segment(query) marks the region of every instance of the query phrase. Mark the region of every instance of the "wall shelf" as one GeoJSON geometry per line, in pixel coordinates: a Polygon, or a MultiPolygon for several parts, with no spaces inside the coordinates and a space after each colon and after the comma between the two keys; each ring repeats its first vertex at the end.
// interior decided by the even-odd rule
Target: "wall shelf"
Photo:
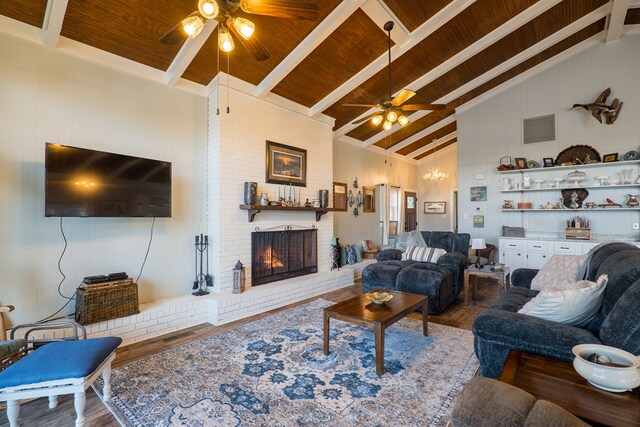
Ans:
{"type": "Polygon", "coordinates": [[[241,204],[239,209],[248,211],[248,221],[252,223],[256,215],[262,211],[279,211],[302,212],[315,212],[316,221],[319,221],[322,216],[333,210],[330,208],[300,207],[276,206],[251,205],[241,204]]]}
{"type": "Polygon", "coordinates": [[[584,185],[556,187],[531,188],[527,189],[521,189],[501,190],[500,193],[511,193],[532,192],[551,191],[555,191],[567,189],[600,189],[623,188],[640,188],[640,184],[617,184],[615,185],[584,185]]]}
{"type": "Polygon", "coordinates": [[[630,208],[626,207],[618,208],[612,207],[610,208],[594,208],[586,209],[588,208],[572,209],[568,208],[556,209],[501,209],[502,212],[526,212],[530,211],[535,212],[565,212],[570,211],[574,212],[578,211],[582,212],[597,211],[640,211],[640,208],[630,208]]]}
{"type": "Polygon", "coordinates": [[[603,167],[616,166],[631,166],[640,164],[640,160],[630,160],[628,161],[622,161],[603,163],[602,162],[582,165],[560,166],[549,167],[545,167],[526,169],[518,169],[503,171],[498,171],[499,174],[510,174],[529,173],[546,172],[559,170],[584,169],[603,167]]]}

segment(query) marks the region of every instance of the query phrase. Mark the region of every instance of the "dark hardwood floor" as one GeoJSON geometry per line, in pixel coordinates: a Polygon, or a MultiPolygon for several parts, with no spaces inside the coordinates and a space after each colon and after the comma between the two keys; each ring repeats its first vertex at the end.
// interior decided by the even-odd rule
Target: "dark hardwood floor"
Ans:
{"type": "MultiPolygon", "coordinates": [[[[116,368],[167,349],[178,347],[182,345],[211,335],[215,335],[316,299],[317,297],[234,322],[220,326],[203,324],[117,349],[118,351],[112,368],[116,368]]],[[[475,317],[494,303],[499,295],[497,282],[489,280],[479,281],[476,300],[465,307],[463,301],[464,293],[440,315],[430,315],[428,321],[469,330],[475,317]]],[[[21,405],[20,417],[23,426],[49,426],[53,427],[74,426],[75,414],[72,395],[59,396],[59,406],[54,409],[48,409],[48,399],[41,398],[21,405]]],[[[118,427],[118,423],[91,388],[88,388],[85,413],[86,418],[85,427],[118,427]]],[[[325,294],[319,297],[330,301],[337,302],[362,292],[362,284],[358,284],[325,294]]],[[[3,404],[0,419],[0,426],[9,426],[3,404]]],[[[421,313],[414,313],[409,316],[421,320],[421,313]]]]}

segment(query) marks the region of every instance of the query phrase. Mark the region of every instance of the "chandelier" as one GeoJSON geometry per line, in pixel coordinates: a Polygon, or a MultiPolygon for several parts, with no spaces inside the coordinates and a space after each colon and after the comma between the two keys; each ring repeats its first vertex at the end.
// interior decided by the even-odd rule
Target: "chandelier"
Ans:
{"type": "MultiPolygon", "coordinates": [[[[428,172],[423,175],[423,178],[428,181],[434,182],[443,180],[449,176],[441,171],[437,166],[432,166],[428,171],[428,172]]],[[[434,164],[437,165],[437,145],[434,149],[434,164]]]]}

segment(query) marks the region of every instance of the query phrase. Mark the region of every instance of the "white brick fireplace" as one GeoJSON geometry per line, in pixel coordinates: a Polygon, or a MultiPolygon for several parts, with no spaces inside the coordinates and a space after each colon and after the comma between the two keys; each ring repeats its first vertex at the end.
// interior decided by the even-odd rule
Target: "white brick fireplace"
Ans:
{"type": "MultiPolygon", "coordinates": [[[[300,187],[301,201],[317,199],[319,190],[332,188],[333,177],[332,154],[332,124],[305,116],[231,89],[229,115],[225,111],[226,105],[220,105],[220,115],[216,114],[216,92],[209,99],[208,166],[208,195],[207,206],[210,242],[210,255],[214,281],[213,293],[207,297],[207,319],[215,325],[262,312],[349,285],[353,283],[353,271],[330,271],[330,243],[333,232],[333,213],[326,214],[317,222],[313,212],[264,211],[256,215],[254,222],[249,222],[247,212],[238,208],[243,202],[243,186],[245,181],[258,182],[258,194],[267,192],[270,200],[276,200],[278,193],[278,185],[265,183],[266,141],[273,141],[307,150],[307,187],[300,187]],[[318,273],[251,288],[251,233],[257,229],[265,230],[285,225],[297,227],[316,227],[318,231],[318,273]],[[233,280],[232,269],[239,259],[246,267],[247,289],[243,294],[232,294],[233,280]]],[[[225,101],[227,88],[222,88],[220,99],[225,101]]]]}

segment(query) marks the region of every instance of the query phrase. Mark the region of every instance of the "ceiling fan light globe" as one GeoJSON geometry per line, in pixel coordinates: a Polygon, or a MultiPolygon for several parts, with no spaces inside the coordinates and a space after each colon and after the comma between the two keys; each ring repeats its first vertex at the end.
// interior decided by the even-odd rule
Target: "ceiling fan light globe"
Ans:
{"type": "Polygon", "coordinates": [[[398,119],[398,115],[395,111],[391,111],[387,114],[386,119],[386,120],[392,123],[396,121],[398,119]]]}
{"type": "Polygon", "coordinates": [[[383,125],[384,130],[388,130],[387,131],[391,129],[393,124],[387,120],[386,119],[383,125]]]}
{"type": "Polygon", "coordinates": [[[225,52],[231,52],[234,48],[234,43],[230,33],[227,28],[221,27],[220,29],[219,27],[218,42],[219,49],[225,52]]]}
{"type": "Polygon", "coordinates": [[[202,19],[198,16],[190,16],[190,17],[183,19],[181,23],[184,31],[190,38],[194,38],[198,36],[204,27],[204,23],[202,19]]]}
{"type": "Polygon", "coordinates": [[[219,13],[219,7],[218,3],[214,0],[199,0],[198,4],[198,8],[199,12],[204,18],[209,19],[213,19],[217,17],[219,13]]]}
{"type": "Polygon", "coordinates": [[[400,125],[404,127],[405,126],[408,124],[409,124],[410,120],[405,116],[404,115],[400,115],[398,118],[398,121],[400,125]]]}
{"type": "Polygon", "coordinates": [[[233,24],[235,28],[241,36],[245,39],[249,39],[253,34],[255,30],[255,24],[249,20],[244,18],[239,17],[233,19],[233,24]]]}
{"type": "Polygon", "coordinates": [[[378,126],[382,121],[383,120],[383,116],[379,114],[380,115],[373,116],[371,119],[371,121],[374,126],[378,126]]]}

